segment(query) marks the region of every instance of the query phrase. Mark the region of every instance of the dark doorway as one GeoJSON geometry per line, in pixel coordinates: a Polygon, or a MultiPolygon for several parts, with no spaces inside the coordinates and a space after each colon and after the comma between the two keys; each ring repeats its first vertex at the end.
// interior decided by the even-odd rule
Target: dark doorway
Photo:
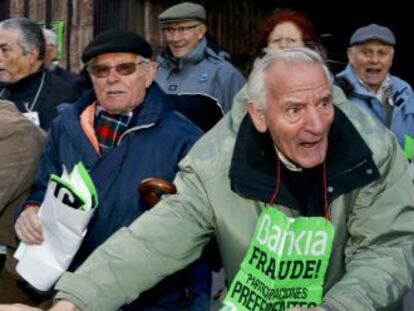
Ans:
{"type": "MultiPolygon", "coordinates": [[[[251,50],[255,39],[257,28],[262,18],[266,16],[279,7],[288,7],[301,11],[313,21],[331,60],[331,70],[336,73],[344,68],[347,62],[346,51],[350,37],[354,30],[370,23],[377,23],[388,27],[392,29],[397,39],[397,43],[392,73],[414,85],[414,69],[411,64],[410,53],[411,30],[409,26],[412,19],[408,1],[404,0],[385,1],[381,2],[377,0],[346,0],[342,1],[328,0],[259,0],[255,1],[241,0],[193,0],[204,5],[208,13],[208,21],[209,31],[232,56],[232,62],[246,73],[252,60],[251,50]]],[[[180,1],[166,0],[95,0],[95,23],[94,31],[95,35],[107,29],[114,27],[129,29],[143,35],[147,35],[156,52],[160,46],[160,37],[157,20],[158,14],[166,7],[180,1]]],[[[0,0],[0,4],[4,2],[8,1],[0,0]]]]}
{"type": "Polygon", "coordinates": [[[328,57],[334,61],[331,66],[333,71],[337,72],[343,68],[347,62],[346,53],[350,36],[352,35],[353,31],[362,26],[372,23],[376,23],[390,28],[394,33],[397,40],[397,44],[395,50],[394,62],[391,72],[413,85],[414,81],[414,67],[410,58],[411,54],[410,43],[412,39],[412,28],[409,26],[412,19],[408,1],[398,0],[384,2],[369,0],[351,0],[343,1],[321,0],[305,1],[307,0],[281,0],[278,5],[290,7],[301,11],[307,15],[314,23],[322,37],[324,45],[328,51],[328,57]]]}
{"type": "Polygon", "coordinates": [[[10,17],[9,14],[9,9],[10,3],[9,5],[9,0],[0,0],[0,21],[4,20],[10,17]]]}

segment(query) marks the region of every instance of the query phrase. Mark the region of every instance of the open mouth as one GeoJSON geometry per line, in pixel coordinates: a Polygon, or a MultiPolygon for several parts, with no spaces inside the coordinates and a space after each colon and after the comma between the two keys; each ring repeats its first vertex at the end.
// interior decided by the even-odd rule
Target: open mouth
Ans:
{"type": "Polygon", "coordinates": [[[301,143],[300,145],[305,148],[312,148],[318,143],[301,143]]]}
{"type": "Polygon", "coordinates": [[[370,68],[366,69],[366,73],[369,75],[379,75],[381,73],[381,69],[377,69],[370,68]]]}
{"type": "Polygon", "coordinates": [[[299,143],[300,146],[307,149],[311,149],[316,147],[323,141],[321,140],[317,140],[319,141],[309,142],[303,142],[299,143]]]}

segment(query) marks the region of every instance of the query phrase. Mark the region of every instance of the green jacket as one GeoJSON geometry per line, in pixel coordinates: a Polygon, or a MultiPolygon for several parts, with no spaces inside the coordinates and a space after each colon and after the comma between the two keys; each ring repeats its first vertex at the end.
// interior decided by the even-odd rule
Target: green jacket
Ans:
{"type": "MultiPolygon", "coordinates": [[[[120,230],[92,255],[75,274],[66,273],[56,286],[60,291],[57,297],[71,300],[83,310],[115,310],[169,274],[184,267],[197,258],[212,234],[216,234],[227,277],[231,281],[235,275],[248,246],[265,200],[253,199],[260,192],[253,189],[259,182],[264,190],[274,188],[266,184],[267,174],[261,176],[252,170],[252,179],[249,183],[238,177],[234,164],[238,157],[236,140],[241,123],[245,115],[245,94],[243,90],[236,96],[232,111],[218,125],[200,139],[180,164],[181,169],[176,178],[178,194],[167,196],[152,210],[143,215],[128,228],[120,230]]],[[[337,171],[331,177],[328,163],[328,185],[331,219],[336,231],[330,266],[326,276],[324,301],[335,310],[396,310],[402,296],[411,285],[411,271],[413,263],[414,223],[414,193],[408,170],[408,165],[393,135],[361,109],[348,103],[342,94],[335,89],[335,102],[345,114],[337,111],[336,115],[341,116],[344,122],[350,124],[346,114],[351,121],[355,143],[340,151],[358,161],[344,170],[337,171]]],[[[299,215],[297,209],[280,206],[281,210],[291,217],[299,215]]],[[[341,163],[351,160],[339,156],[341,163]]],[[[341,140],[334,143],[341,146],[341,140]]]]}

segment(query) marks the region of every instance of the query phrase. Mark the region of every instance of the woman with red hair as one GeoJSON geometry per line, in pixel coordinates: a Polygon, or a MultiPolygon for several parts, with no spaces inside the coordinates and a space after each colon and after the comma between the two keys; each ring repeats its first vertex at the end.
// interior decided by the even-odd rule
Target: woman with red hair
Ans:
{"type": "Polygon", "coordinates": [[[308,47],[323,53],[320,40],[314,29],[314,27],[310,20],[303,14],[291,9],[277,9],[274,14],[267,18],[264,22],[262,30],[258,37],[258,40],[255,46],[255,54],[258,55],[263,52],[263,48],[278,49],[301,47],[308,47]]]}

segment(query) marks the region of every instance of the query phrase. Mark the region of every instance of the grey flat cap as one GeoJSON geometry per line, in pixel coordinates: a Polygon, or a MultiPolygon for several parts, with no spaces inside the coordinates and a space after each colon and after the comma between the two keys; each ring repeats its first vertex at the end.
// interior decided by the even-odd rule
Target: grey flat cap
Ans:
{"type": "Polygon", "coordinates": [[[356,30],[351,37],[350,42],[350,46],[352,46],[367,42],[373,40],[378,40],[390,45],[394,46],[396,44],[396,40],[394,34],[389,28],[385,27],[375,24],[370,24],[370,25],[362,27],[356,30]]]}
{"type": "Polygon", "coordinates": [[[184,2],[173,6],[167,9],[159,15],[158,20],[161,23],[166,23],[180,21],[184,21],[197,20],[205,22],[206,18],[206,12],[203,6],[199,4],[188,2],[184,2]]]}

